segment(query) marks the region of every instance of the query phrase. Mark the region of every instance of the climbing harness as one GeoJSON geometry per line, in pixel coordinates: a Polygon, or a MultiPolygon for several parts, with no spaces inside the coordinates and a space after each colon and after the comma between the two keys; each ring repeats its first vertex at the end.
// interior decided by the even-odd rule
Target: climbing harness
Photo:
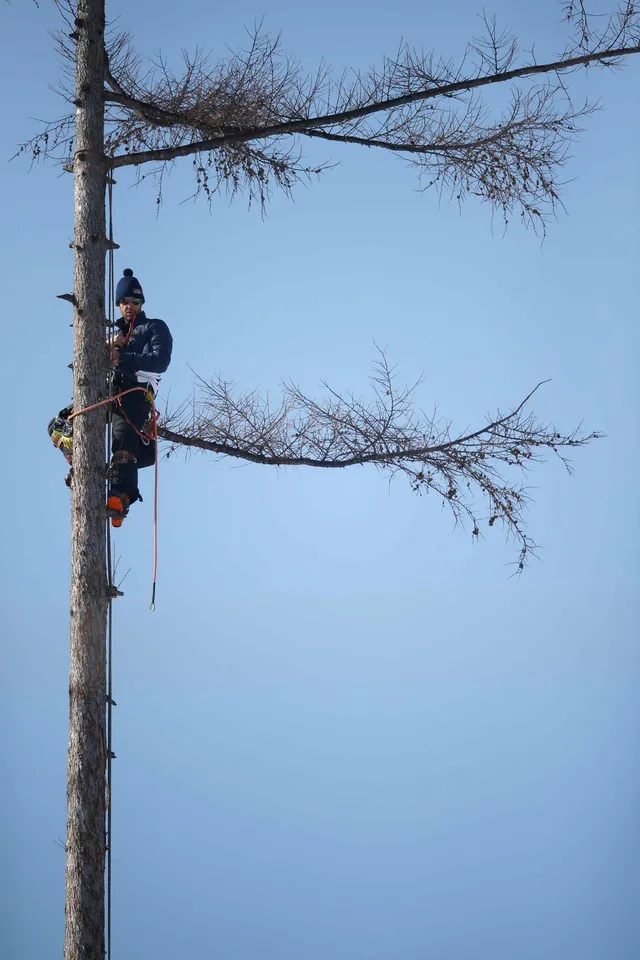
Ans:
{"type": "Polygon", "coordinates": [[[152,405],[152,413],[148,421],[143,426],[140,430],[127,416],[121,398],[124,394],[119,394],[114,400],[118,407],[118,413],[134,431],[145,446],[147,446],[152,442],[154,435],[153,428],[154,418],[157,419],[157,414],[154,403],[155,399],[155,395],[153,391],[147,388],[143,388],[146,390],[145,395],[145,400],[152,405]]]}

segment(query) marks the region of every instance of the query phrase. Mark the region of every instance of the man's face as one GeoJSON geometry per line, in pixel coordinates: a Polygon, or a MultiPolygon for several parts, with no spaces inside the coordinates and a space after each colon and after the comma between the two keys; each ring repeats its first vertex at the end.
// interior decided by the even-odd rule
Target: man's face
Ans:
{"type": "Polygon", "coordinates": [[[125,297],[118,303],[123,319],[130,324],[141,311],[142,307],[142,302],[140,299],[131,297],[125,297]]]}

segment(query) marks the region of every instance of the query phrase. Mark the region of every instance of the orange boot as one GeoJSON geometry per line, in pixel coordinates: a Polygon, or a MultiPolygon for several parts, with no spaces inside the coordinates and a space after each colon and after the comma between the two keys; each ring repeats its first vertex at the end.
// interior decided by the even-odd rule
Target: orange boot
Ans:
{"type": "Polygon", "coordinates": [[[127,494],[116,492],[111,492],[108,497],[107,504],[107,514],[111,519],[111,526],[117,528],[122,527],[122,523],[128,512],[130,500],[127,494]]]}

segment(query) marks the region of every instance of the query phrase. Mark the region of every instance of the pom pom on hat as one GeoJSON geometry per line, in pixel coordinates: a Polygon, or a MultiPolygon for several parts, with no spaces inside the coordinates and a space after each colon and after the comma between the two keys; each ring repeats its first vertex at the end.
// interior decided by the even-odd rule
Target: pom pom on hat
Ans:
{"type": "Polygon", "coordinates": [[[134,275],[130,268],[125,268],[123,272],[123,276],[118,282],[116,290],[116,304],[120,303],[123,298],[130,297],[141,299],[144,304],[145,300],[143,291],[140,283],[134,275]]]}

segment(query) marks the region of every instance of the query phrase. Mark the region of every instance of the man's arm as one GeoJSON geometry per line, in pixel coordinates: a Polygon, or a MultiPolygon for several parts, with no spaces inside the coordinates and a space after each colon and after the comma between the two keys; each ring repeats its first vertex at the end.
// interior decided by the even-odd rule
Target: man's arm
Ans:
{"type": "Polygon", "coordinates": [[[119,370],[133,373],[140,369],[159,374],[164,373],[170,364],[173,344],[172,337],[168,327],[164,321],[157,319],[151,322],[151,334],[149,342],[150,352],[145,354],[133,351],[128,345],[120,354],[119,370]]]}

